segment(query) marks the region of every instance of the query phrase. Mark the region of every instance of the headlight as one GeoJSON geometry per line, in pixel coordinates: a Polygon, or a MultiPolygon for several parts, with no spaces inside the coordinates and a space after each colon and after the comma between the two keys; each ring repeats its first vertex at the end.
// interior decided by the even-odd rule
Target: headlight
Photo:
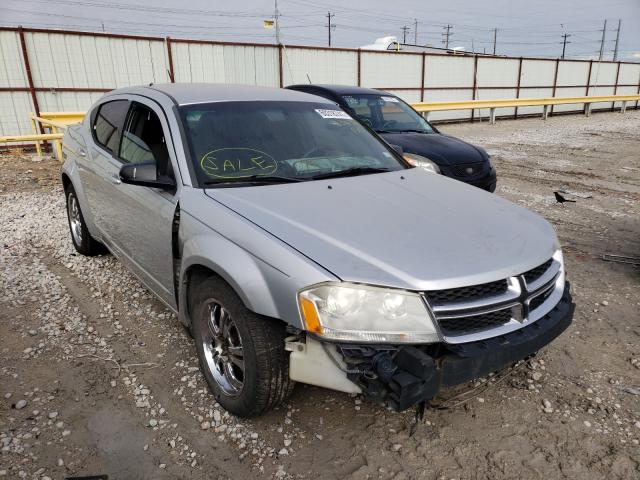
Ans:
{"type": "Polygon", "coordinates": [[[314,286],[299,292],[298,299],[300,313],[306,329],[311,332],[328,339],[361,342],[430,343],[440,341],[435,326],[420,295],[401,290],[346,283],[333,283],[314,286]]]}
{"type": "Polygon", "coordinates": [[[440,174],[440,169],[436,163],[429,159],[425,157],[415,154],[408,153],[404,153],[403,158],[409,163],[414,166],[422,168],[433,173],[440,174]]]}

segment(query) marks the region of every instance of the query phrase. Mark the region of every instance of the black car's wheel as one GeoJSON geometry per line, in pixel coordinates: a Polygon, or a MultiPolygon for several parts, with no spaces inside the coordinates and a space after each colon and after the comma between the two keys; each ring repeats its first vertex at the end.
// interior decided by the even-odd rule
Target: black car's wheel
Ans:
{"type": "Polygon", "coordinates": [[[190,307],[193,333],[202,371],[215,398],[229,412],[242,417],[250,417],[259,415],[281,403],[291,393],[294,383],[289,377],[288,356],[284,348],[285,326],[279,322],[259,316],[247,309],[232,288],[219,277],[211,276],[190,288],[190,307]]]}
{"type": "Polygon", "coordinates": [[[107,253],[105,246],[93,238],[87,228],[74,187],[69,185],[65,190],[68,221],[72,240],[75,250],[85,256],[92,256],[107,253]]]}

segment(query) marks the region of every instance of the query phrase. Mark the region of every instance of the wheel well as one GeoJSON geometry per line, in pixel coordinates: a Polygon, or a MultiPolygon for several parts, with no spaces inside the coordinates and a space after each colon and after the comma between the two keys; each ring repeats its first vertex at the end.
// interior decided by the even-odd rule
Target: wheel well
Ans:
{"type": "MultiPolygon", "coordinates": [[[[222,279],[236,294],[239,298],[241,302],[247,306],[242,297],[234,287],[228,282],[222,276],[212,269],[200,264],[196,264],[189,267],[185,273],[184,282],[186,290],[185,295],[185,303],[184,307],[188,321],[190,324],[192,319],[191,314],[190,293],[191,286],[209,277],[214,276],[222,279]]],[[[259,314],[261,317],[286,324],[283,320],[276,318],[259,314]]]]}
{"type": "Polygon", "coordinates": [[[62,182],[63,186],[63,189],[66,191],[69,186],[71,185],[71,181],[67,174],[65,173],[63,173],[61,177],[62,182]]]}
{"type": "Polygon", "coordinates": [[[185,273],[184,281],[186,290],[185,295],[185,303],[184,308],[190,323],[192,323],[190,292],[191,287],[196,283],[194,282],[202,281],[207,278],[212,276],[221,277],[215,271],[202,265],[197,264],[189,267],[185,273]]]}

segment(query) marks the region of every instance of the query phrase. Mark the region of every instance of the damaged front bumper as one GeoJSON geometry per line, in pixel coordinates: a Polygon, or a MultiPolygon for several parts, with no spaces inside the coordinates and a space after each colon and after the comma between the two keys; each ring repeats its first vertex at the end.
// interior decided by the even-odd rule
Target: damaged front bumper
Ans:
{"type": "Polygon", "coordinates": [[[394,410],[401,411],[435,397],[441,388],[461,384],[502,369],[532,355],[562,333],[571,324],[575,305],[572,300],[568,282],[561,300],[549,313],[535,322],[511,333],[479,341],[460,344],[404,345],[333,344],[323,343],[309,337],[305,343],[289,341],[286,348],[291,351],[290,364],[291,379],[351,393],[362,393],[368,396],[371,400],[391,406],[394,410]]]}

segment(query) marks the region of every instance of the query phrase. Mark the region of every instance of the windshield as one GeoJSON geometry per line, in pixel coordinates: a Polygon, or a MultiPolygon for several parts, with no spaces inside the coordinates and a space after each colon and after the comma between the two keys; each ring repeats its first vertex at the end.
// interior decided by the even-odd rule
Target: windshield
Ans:
{"type": "Polygon", "coordinates": [[[408,168],[392,154],[384,142],[371,135],[366,129],[337,106],[325,103],[297,102],[223,102],[183,106],[179,108],[192,154],[192,160],[200,185],[257,184],[310,180],[325,178],[397,170],[408,168]]]}
{"type": "Polygon", "coordinates": [[[433,133],[434,131],[427,121],[423,118],[407,104],[396,97],[390,96],[371,94],[355,94],[351,95],[345,95],[342,97],[352,111],[352,114],[360,121],[374,130],[381,133],[394,132],[410,132],[433,133]]]}

